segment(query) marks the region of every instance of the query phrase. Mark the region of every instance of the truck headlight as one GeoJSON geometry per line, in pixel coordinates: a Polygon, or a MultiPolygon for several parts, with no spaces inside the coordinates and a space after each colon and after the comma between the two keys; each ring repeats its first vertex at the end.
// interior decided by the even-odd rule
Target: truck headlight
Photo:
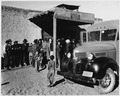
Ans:
{"type": "Polygon", "coordinates": [[[87,58],[90,60],[92,60],[94,56],[91,52],[90,54],[87,55],[87,58]]]}

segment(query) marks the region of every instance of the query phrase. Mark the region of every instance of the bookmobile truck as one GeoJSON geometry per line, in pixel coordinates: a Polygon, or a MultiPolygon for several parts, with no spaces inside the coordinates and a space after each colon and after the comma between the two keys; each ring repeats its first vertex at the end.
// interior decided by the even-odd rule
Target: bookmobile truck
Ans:
{"type": "Polygon", "coordinates": [[[82,32],[81,33],[81,39],[82,45],[77,47],[73,50],[73,56],[70,56],[70,52],[62,61],[60,67],[60,71],[56,72],[60,75],[67,79],[73,79],[79,81],[81,81],[93,84],[96,90],[97,89],[101,94],[105,94],[109,93],[114,90],[115,86],[119,83],[119,20],[111,20],[109,21],[103,21],[92,25],[87,28],[86,31],[82,32]]]}

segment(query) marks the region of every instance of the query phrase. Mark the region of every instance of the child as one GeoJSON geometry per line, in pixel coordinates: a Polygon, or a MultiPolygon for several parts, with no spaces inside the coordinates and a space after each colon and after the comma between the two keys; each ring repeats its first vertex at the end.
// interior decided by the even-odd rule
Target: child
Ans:
{"type": "Polygon", "coordinates": [[[50,61],[48,63],[48,72],[47,77],[50,84],[49,86],[48,84],[48,87],[52,87],[53,85],[54,78],[55,72],[55,62],[52,60],[54,60],[54,56],[52,54],[50,57],[50,61]]]}

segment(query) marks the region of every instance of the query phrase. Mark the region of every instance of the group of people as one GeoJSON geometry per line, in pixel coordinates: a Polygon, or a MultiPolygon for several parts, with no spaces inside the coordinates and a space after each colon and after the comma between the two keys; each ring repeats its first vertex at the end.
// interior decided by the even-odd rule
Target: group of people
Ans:
{"type": "Polygon", "coordinates": [[[30,65],[35,66],[35,61],[39,54],[40,52],[41,54],[41,50],[43,47],[45,55],[47,55],[47,56],[46,60],[47,59],[49,58],[48,53],[49,47],[45,45],[47,45],[46,41],[47,42],[46,38],[45,40],[39,39],[40,40],[36,39],[34,40],[34,44],[30,43],[28,43],[27,39],[24,39],[22,44],[18,43],[18,41],[14,41],[13,45],[12,42],[12,41],[13,40],[9,39],[7,41],[6,39],[5,45],[3,47],[3,52],[2,65],[2,69],[7,68],[9,71],[11,68],[18,67],[21,65],[22,67],[26,65],[30,65]]]}
{"type": "Polygon", "coordinates": [[[7,68],[8,70],[12,69],[10,68],[19,67],[20,64],[22,67],[26,65],[32,65],[33,67],[37,66],[36,70],[38,71],[40,67],[43,67],[43,65],[48,64],[48,74],[47,76],[49,80],[50,84],[49,86],[51,86],[53,83],[55,71],[55,68],[60,68],[60,64],[63,58],[69,53],[71,53],[71,57],[69,58],[73,58],[72,57],[73,50],[77,44],[76,43],[74,39],[70,40],[71,39],[66,39],[66,40],[63,38],[57,40],[56,49],[56,65],[54,61],[53,50],[53,42],[52,38],[48,39],[46,37],[43,41],[43,39],[36,39],[33,41],[33,45],[32,43],[28,43],[27,39],[24,39],[22,44],[18,43],[18,41],[14,41],[14,44],[12,44],[12,40],[10,39],[6,40],[4,47],[3,45],[4,53],[2,67],[3,68],[7,68]]]}
{"type": "Polygon", "coordinates": [[[66,55],[68,57],[67,55],[70,54],[71,54],[69,57],[69,58],[72,58],[73,54],[71,53],[73,53],[73,49],[78,45],[80,44],[78,42],[77,44],[73,38],[73,40],[67,39],[65,40],[63,37],[62,39],[58,39],[57,42],[56,51],[57,55],[56,53],[57,58],[56,56],[57,60],[56,64],[55,63],[54,60],[54,56],[52,55],[50,55],[50,60],[48,62],[48,75],[47,76],[49,83],[48,87],[53,87],[54,85],[53,81],[54,83],[55,69],[56,67],[60,67],[60,62],[61,64],[62,58],[63,60],[66,55]],[[58,65],[56,66],[54,65],[56,65],[58,65]]]}
{"type": "Polygon", "coordinates": [[[26,42],[28,42],[27,39],[24,39],[22,44],[19,44],[18,41],[14,41],[14,44],[12,44],[12,40],[11,39],[7,39],[9,40],[6,40],[5,45],[3,47],[3,58],[2,65],[2,69],[7,68],[8,70],[12,69],[10,68],[19,67],[20,64],[22,67],[26,65],[24,64],[29,65],[29,56],[28,58],[29,54],[28,50],[29,44],[26,42]]]}

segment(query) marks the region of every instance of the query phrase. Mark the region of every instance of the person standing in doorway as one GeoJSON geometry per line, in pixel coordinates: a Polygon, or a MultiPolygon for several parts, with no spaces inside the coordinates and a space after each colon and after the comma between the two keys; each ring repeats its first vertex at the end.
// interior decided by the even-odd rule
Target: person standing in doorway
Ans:
{"type": "Polygon", "coordinates": [[[53,41],[51,37],[49,40],[50,54],[51,55],[53,55],[53,41]]]}
{"type": "Polygon", "coordinates": [[[47,62],[50,56],[50,51],[49,44],[47,38],[45,38],[42,44],[43,54],[43,64],[47,64],[47,62]]]}
{"type": "Polygon", "coordinates": [[[60,44],[60,40],[57,41],[56,51],[57,59],[57,63],[56,68],[60,69],[60,59],[61,61],[60,56],[60,51],[61,53],[60,44]]]}

